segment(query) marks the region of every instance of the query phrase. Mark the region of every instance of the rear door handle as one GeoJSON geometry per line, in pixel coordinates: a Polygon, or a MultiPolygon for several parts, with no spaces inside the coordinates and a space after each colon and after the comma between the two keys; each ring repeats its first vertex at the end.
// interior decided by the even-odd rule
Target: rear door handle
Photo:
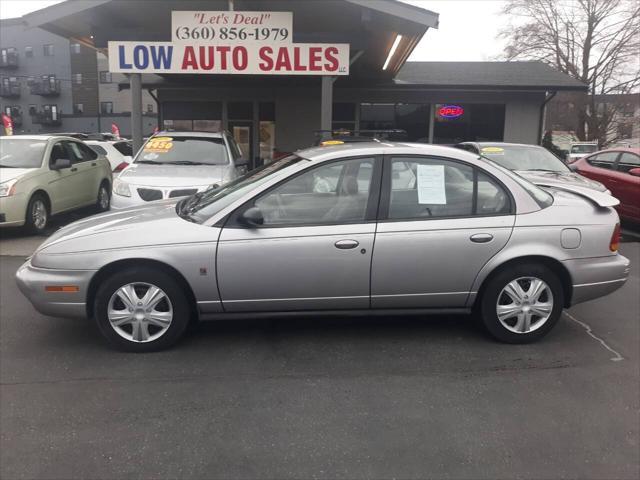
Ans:
{"type": "Polygon", "coordinates": [[[90,165],[94,166],[98,165],[94,162],[90,165]]]}
{"type": "Polygon", "coordinates": [[[78,170],[76,169],[78,168],[74,167],[70,169],[71,172],[75,172],[78,170]]]}
{"type": "Polygon", "coordinates": [[[359,243],[358,241],[354,240],[349,240],[345,239],[347,240],[340,240],[336,242],[334,244],[336,248],[341,249],[352,249],[358,247],[359,243]]]}
{"type": "Polygon", "coordinates": [[[479,243],[487,243],[491,241],[494,238],[493,235],[485,233],[479,233],[471,236],[470,239],[472,242],[479,243]]]}

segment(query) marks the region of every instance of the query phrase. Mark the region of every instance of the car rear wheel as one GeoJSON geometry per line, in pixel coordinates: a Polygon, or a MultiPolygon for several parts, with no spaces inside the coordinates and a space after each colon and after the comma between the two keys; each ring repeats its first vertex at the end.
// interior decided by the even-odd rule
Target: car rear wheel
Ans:
{"type": "Polygon", "coordinates": [[[96,202],[96,208],[98,212],[105,212],[109,210],[110,206],[110,190],[106,182],[102,182],[99,188],[98,194],[96,202]]]}
{"type": "Polygon", "coordinates": [[[189,322],[190,312],[189,304],[185,293],[177,282],[166,273],[158,269],[143,267],[134,267],[114,274],[102,283],[96,295],[94,314],[99,330],[112,345],[119,349],[132,352],[146,352],[159,350],[170,347],[181,338],[189,322]]]}
{"type": "Polygon", "coordinates": [[[564,298],[562,285],[557,275],[544,265],[532,264],[522,264],[506,268],[490,279],[481,299],[481,311],[483,323],[491,335],[501,341],[509,343],[528,343],[540,339],[552,329],[560,318],[564,303],[564,298]]]}
{"type": "Polygon", "coordinates": [[[26,229],[31,233],[38,234],[44,234],[46,230],[49,220],[49,212],[48,203],[44,195],[36,193],[38,194],[33,195],[28,204],[26,213],[25,224],[26,229]]]}

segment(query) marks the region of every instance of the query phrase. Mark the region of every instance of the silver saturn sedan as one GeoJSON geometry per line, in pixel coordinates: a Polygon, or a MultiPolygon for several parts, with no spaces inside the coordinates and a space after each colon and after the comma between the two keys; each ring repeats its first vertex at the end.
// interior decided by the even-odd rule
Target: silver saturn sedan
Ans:
{"type": "Polygon", "coordinates": [[[630,262],[618,253],[619,219],[613,207],[618,201],[607,194],[576,186],[542,189],[497,164],[472,153],[453,148],[416,144],[361,143],[308,149],[263,166],[226,185],[177,200],[170,199],[82,220],[63,228],[50,237],[16,273],[18,285],[39,312],[52,316],[93,318],[106,339],[120,349],[141,352],[164,348],[176,343],[191,320],[292,315],[378,315],[476,312],[490,333],[501,341],[515,343],[535,341],[548,333],[559,320],[563,308],[610,293],[625,284],[630,262]]]}

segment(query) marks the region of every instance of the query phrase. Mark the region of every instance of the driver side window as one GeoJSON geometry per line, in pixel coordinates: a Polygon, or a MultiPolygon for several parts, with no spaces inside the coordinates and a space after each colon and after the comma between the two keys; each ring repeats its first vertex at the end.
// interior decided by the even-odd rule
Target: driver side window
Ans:
{"type": "Polygon", "coordinates": [[[330,163],[307,171],[285,182],[255,201],[255,206],[260,209],[264,217],[264,226],[285,226],[345,223],[356,223],[365,221],[374,162],[374,158],[361,158],[330,163]]]}
{"type": "Polygon", "coordinates": [[[54,165],[57,160],[67,158],[67,155],[63,146],[61,142],[56,142],[53,146],[51,150],[49,162],[50,166],[54,165]]]}

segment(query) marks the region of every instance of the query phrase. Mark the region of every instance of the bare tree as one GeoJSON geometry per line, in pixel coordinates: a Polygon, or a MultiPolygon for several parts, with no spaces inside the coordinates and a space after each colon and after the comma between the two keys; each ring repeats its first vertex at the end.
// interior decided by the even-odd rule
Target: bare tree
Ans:
{"type": "Polygon", "coordinates": [[[507,42],[504,54],[507,60],[540,60],[588,85],[589,93],[583,104],[578,106],[578,124],[575,131],[580,140],[597,140],[602,144],[606,143],[608,133],[616,130],[617,105],[598,106],[598,95],[636,93],[640,85],[640,0],[508,0],[502,12],[511,17],[510,25],[499,33],[507,42]]]}

